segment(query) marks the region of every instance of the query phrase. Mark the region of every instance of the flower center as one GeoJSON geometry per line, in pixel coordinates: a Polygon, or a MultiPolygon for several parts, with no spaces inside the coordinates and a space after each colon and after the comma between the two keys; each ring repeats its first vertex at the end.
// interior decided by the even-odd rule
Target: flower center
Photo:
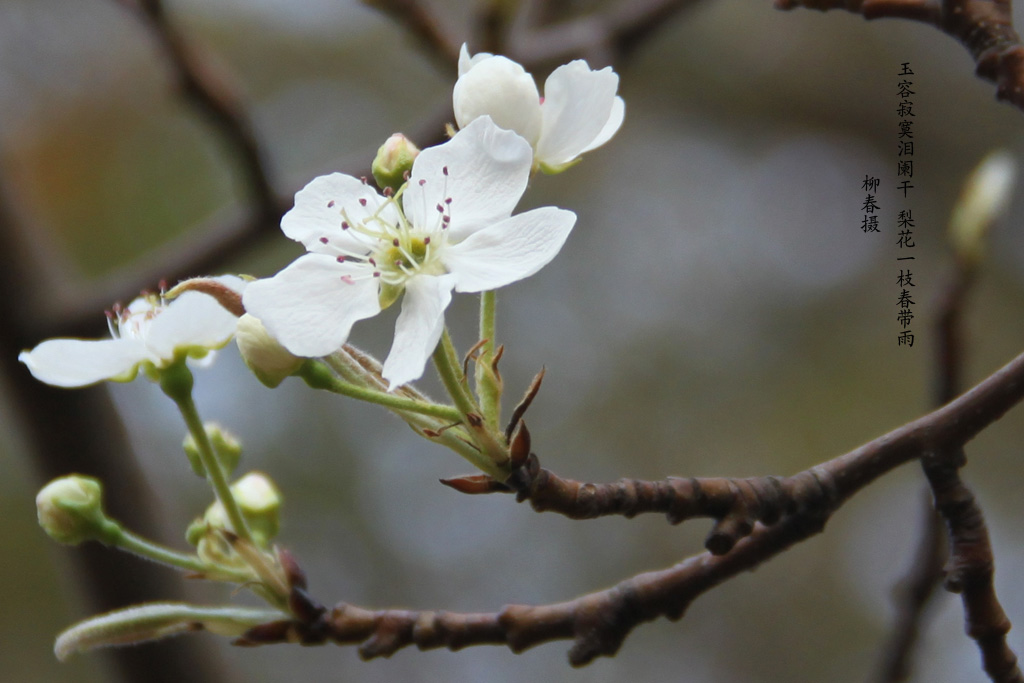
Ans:
{"type": "Polygon", "coordinates": [[[108,328],[113,339],[127,338],[132,339],[144,339],[151,323],[168,305],[161,294],[143,293],[126,307],[116,303],[111,310],[106,312],[108,323],[108,328]]]}
{"type": "MultiPolygon", "coordinates": [[[[450,222],[451,198],[446,197],[431,210],[421,212],[427,218],[424,225],[413,225],[407,217],[401,200],[405,192],[407,185],[391,196],[375,211],[362,220],[352,220],[346,211],[342,211],[342,230],[349,230],[368,239],[368,252],[357,253],[331,244],[328,237],[319,238],[321,243],[333,247],[339,263],[359,264],[366,267],[363,274],[348,273],[341,278],[344,282],[351,283],[371,277],[379,279],[379,301],[382,309],[388,307],[400,297],[408,280],[417,275],[444,275],[447,271],[439,255],[447,243],[447,229],[450,222]],[[388,216],[386,209],[395,211],[394,217],[388,216]]],[[[426,184],[426,180],[419,180],[420,185],[426,184]]],[[[445,166],[442,173],[449,175],[445,166]]]]}

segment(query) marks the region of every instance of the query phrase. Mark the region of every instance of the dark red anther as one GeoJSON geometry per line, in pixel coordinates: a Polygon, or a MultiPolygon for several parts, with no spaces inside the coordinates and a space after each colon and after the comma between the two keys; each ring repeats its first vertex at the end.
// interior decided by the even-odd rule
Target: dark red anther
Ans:
{"type": "Polygon", "coordinates": [[[341,227],[344,231],[345,230],[349,229],[350,226],[349,225],[346,221],[343,221],[341,225],[341,227]]]}
{"type": "Polygon", "coordinates": [[[418,183],[421,187],[425,185],[426,184],[426,180],[424,179],[420,179],[418,182],[418,183]]]}
{"type": "Polygon", "coordinates": [[[447,176],[449,175],[449,171],[447,166],[444,166],[442,170],[443,174],[443,175],[447,176]]]}
{"type": "Polygon", "coordinates": [[[327,202],[327,207],[329,208],[333,208],[335,205],[335,200],[329,200],[328,204],[327,202]]]}
{"type": "Polygon", "coordinates": [[[398,238],[394,238],[396,239],[393,239],[393,246],[398,247],[400,246],[400,242],[398,238]]]}
{"type": "Polygon", "coordinates": [[[329,239],[325,237],[320,237],[319,240],[322,244],[327,244],[329,243],[329,239]]]}
{"type": "MultiPolygon", "coordinates": [[[[359,204],[364,207],[367,206],[367,199],[365,198],[360,198],[359,200],[359,204]]],[[[365,183],[365,178],[364,181],[365,183]]]]}

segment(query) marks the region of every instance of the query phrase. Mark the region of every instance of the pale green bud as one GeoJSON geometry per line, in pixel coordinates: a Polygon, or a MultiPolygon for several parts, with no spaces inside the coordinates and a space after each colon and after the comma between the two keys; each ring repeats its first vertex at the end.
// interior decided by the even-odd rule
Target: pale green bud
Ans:
{"type": "Polygon", "coordinates": [[[372,173],[379,188],[383,189],[388,188],[396,191],[406,182],[406,174],[411,172],[414,161],[420,150],[402,134],[396,133],[389,138],[379,149],[371,167],[372,173]]]}
{"type": "MultiPolygon", "coordinates": [[[[242,445],[235,436],[215,423],[210,422],[203,425],[213,450],[214,455],[219,463],[223,472],[230,473],[237,467],[242,451],[242,445]]],[[[188,433],[183,442],[183,448],[194,472],[201,477],[207,476],[194,437],[188,433]]]]}
{"type": "Polygon", "coordinates": [[[1007,151],[999,150],[987,155],[968,177],[959,200],[953,210],[950,225],[950,236],[955,254],[972,266],[979,261],[983,253],[985,240],[990,226],[1006,212],[1017,176],[1017,163],[1007,151]]]}
{"type": "Polygon", "coordinates": [[[116,527],[116,523],[108,519],[103,510],[103,494],[101,482],[94,478],[81,475],[70,475],[53,480],[38,493],[36,501],[39,524],[50,537],[61,543],[75,545],[88,540],[105,540],[116,527]]]}
{"type": "MultiPolygon", "coordinates": [[[[272,539],[277,535],[280,527],[280,517],[281,497],[277,488],[267,475],[259,472],[250,472],[233,484],[230,489],[248,525],[254,541],[261,547],[267,547],[272,539]]],[[[228,529],[230,525],[226,511],[219,501],[208,508],[200,524],[207,529],[228,529]]],[[[190,542],[200,536],[202,529],[193,529],[198,523],[193,523],[186,535],[190,542]]]]}
{"type": "Polygon", "coordinates": [[[270,335],[259,319],[249,314],[245,314],[238,321],[236,332],[236,342],[244,361],[260,382],[271,388],[278,386],[284,379],[294,374],[301,366],[305,359],[292,354],[270,335]]]}

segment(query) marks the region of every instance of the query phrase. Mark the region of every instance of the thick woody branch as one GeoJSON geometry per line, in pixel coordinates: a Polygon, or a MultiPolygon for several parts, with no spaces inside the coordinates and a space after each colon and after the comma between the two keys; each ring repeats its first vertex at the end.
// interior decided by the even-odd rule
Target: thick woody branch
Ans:
{"type": "MultiPolygon", "coordinates": [[[[236,644],[255,645],[283,642],[361,644],[360,655],[366,658],[385,656],[411,644],[423,649],[446,647],[453,650],[480,644],[504,644],[516,652],[550,640],[574,640],[568,657],[574,666],[585,665],[598,656],[614,654],[634,627],[658,617],[678,620],[696,597],[737,574],[753,568],[821,530],[832,513],[849,497],[878,477],[906,461],[932,453],[939,448],[958,448],[1024,398],[1024,353],[952,403],[848,453],[788,479],[790,501],[781,508],[782,517],[771,526],[751,521],[749,529],[736,529],[731,549],[723,554],[708,552],[687,559],[668,569],[640,574],[610,588],[561,603],[538,606],[511,605],[495,613],[463,614],[441,611],[384,610],[374,611],[341,603],[330,611],[308,598],[303,584],[292,591],[293,612],[302,618],[265,624],[250,630],[236,644]]],[[[587,485],[548,477],[543,500],[561,512],[590,518],[606,510],[610,514],[674,510],[676,489],[663,482],[620,482],[608,485],[587,485]]],[[[956,568],[957,585],[965,591],[977,591],[979,573],[971,567],[956,568]]],[[[976,637],[987,645],[1001,636],[997,629],[983,627],[976,637]]],[[[734,519],[736,527],[745,525],[748,511],[739,506],[732,517],[728,511],[720,519],[734,519]]],[[[970,516],[965,516],[964,539],[976,539],[970,516]]],[[[787,489],[780,481],[766,478],[765,495],[773,488],[787,489]]],[[[730,480],[717,480],[722,491],[740,485],[730,480]]],[[[541,471],[538,466],[523,490],[528,492],[541,471]]],[[[975,606],[991,608],[991,602],[977,601],[975,606]]],[[[978,619],[969,623],[1001,623],[978,619]]],[[[736,493],[733,505],[745,497],[736,493]]],[[[702,488],[714,480],[700,480],[702,488]]]]}
{"type": "MultiPolygon", "coordinates": [[[[934,497],[935,508],[946,524],[949,538],[950,556],[945,569],[947,591],[961,594],[965,615],[966,631],[977,643],[981,653],[983,668],[992,680],[998,683],[1021,683],[1024,677],[1017,664],[1017,657],[1007,644],[1005,636],[1012,626],[997,598],[994,587],[994,558],[983,514],[973,494],[960,477],[959,469],[967,463],[963,445],[952,445],[925,456],[921,461],[934,497]]],[[[939,320],[938,397],[942,401],[956,392],[962,372],[962,312],[965,300],[975,275],[974,262],[959,258],[943,298],[939,320]]]]}
{"type": "MultiPolygon", "coordinates": [[[[892,632],[884,650],[878,675],[878,683],[893,683],[907,679],[911,669],[911,656],[917,642],[925,611],[945,575],[944,565],[949,553],[944,521],[934,507],[930,487],[924,513],[923,526],[910,570],[893,594],[896,614],[892,632]]],[[[974,270],[965,259],[956,259],[956,266],[951,272],[938,301],[938,312],[936,328],[935,391],[936,404],[941,405],[954,398],[960,389],[964,350],[961,329],[962,313],[970,286],[974,280],[974,270]]],[[[927,457],[922,459],[924,470],[934,469],[934,458],[927,457]]]]}
{"type": "Polygon", "coordinates": [[[312,603],[296,612],[310,615],[311,619],[274,622],[253,628],[235,642],[247,646],[294,641],[309,646],[330,641],[340,644],[362,643],[358,651],[363,658],[386,657],[411,644],[423,650],[445,647],[455,651],[472,645],[504,644],[517,653],[542,643],[557,640],[573,640],[568,659],[573,666],[584,666],[599,656],[613,656],[635,626],[662,617],[678,621],[695,598],[729,578],[749,569],[824,528],[824,516],[813,514],[793,517],[773,527],[759,527],[724,557],[703,553],[667,569],[639,574],[612,587],[562,603],[541,606],[511,605],[492,613],[457,613],[440,611],[387,610],[373,611],[341,603],[329,611],[312,603]]]}
{"type": "Polygon", "coordinates": [[[734,543],[751,532],[757,522],[770,525],[791,512],[819,505],[825,499],[837,505],[872,481],[904,462],[950,448],[959,448],[1024,397],[1024,353],[969,392],[945,406],[844,455],[790,477],[760,477],[741,479],[711,478],[671,478],[660,481],[624,479],[611,483],[587,483],[561,477],[540,466],[534,454],[503,483],[478,476],[467,481],[473,485],[460,487],[458,479],[445,482],[466,493],[515,492],[519,501],[529,500],[535,510],[556,512],[574,519],[587,519],[612,515],[631,516],[651,512],[664,513],[672,524],[696,517],[709,517],[717,520],[706,541],[706,547],[715,554],[727,553],[734,543]]]}
{"type": "Polygon", "coordinates": [[[775,0],[775,7],[785,10],[801,7],[820,10],[842,9],[862,15],[865,19],[900,18],[918,21],[932,25],[958,40],[969,50],[977,65],[976,74],[997,84],[997,99],[1005,100],[1024,111],[1024,48],[1012,24],[1012,8],[1010,0],[775,0]]]}

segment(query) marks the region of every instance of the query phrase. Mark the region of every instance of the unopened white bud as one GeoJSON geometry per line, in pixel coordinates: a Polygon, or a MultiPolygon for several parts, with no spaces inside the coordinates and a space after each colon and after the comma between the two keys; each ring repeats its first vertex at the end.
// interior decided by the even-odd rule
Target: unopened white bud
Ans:
{"type": "Polygon", "coordinates": [[[39,524],[50,537],[61,543],[75,545],[88,540],[104,540],[115,523],[106,518],[103,508],[103,495],[102,486],[98,479],[81,475],[70,475],[53,480],[38,493],[36,501],[39,524]]]}
{"type": "Polygon", "coordinates": [[[236,331],[236,342],[244,361],[260,382],[271,388],[278,386],[283,380],[296,372],[306,360],[292,354],[286,349],[268,332],[259,319],[247,313],[239,319],[236,331]]]}

